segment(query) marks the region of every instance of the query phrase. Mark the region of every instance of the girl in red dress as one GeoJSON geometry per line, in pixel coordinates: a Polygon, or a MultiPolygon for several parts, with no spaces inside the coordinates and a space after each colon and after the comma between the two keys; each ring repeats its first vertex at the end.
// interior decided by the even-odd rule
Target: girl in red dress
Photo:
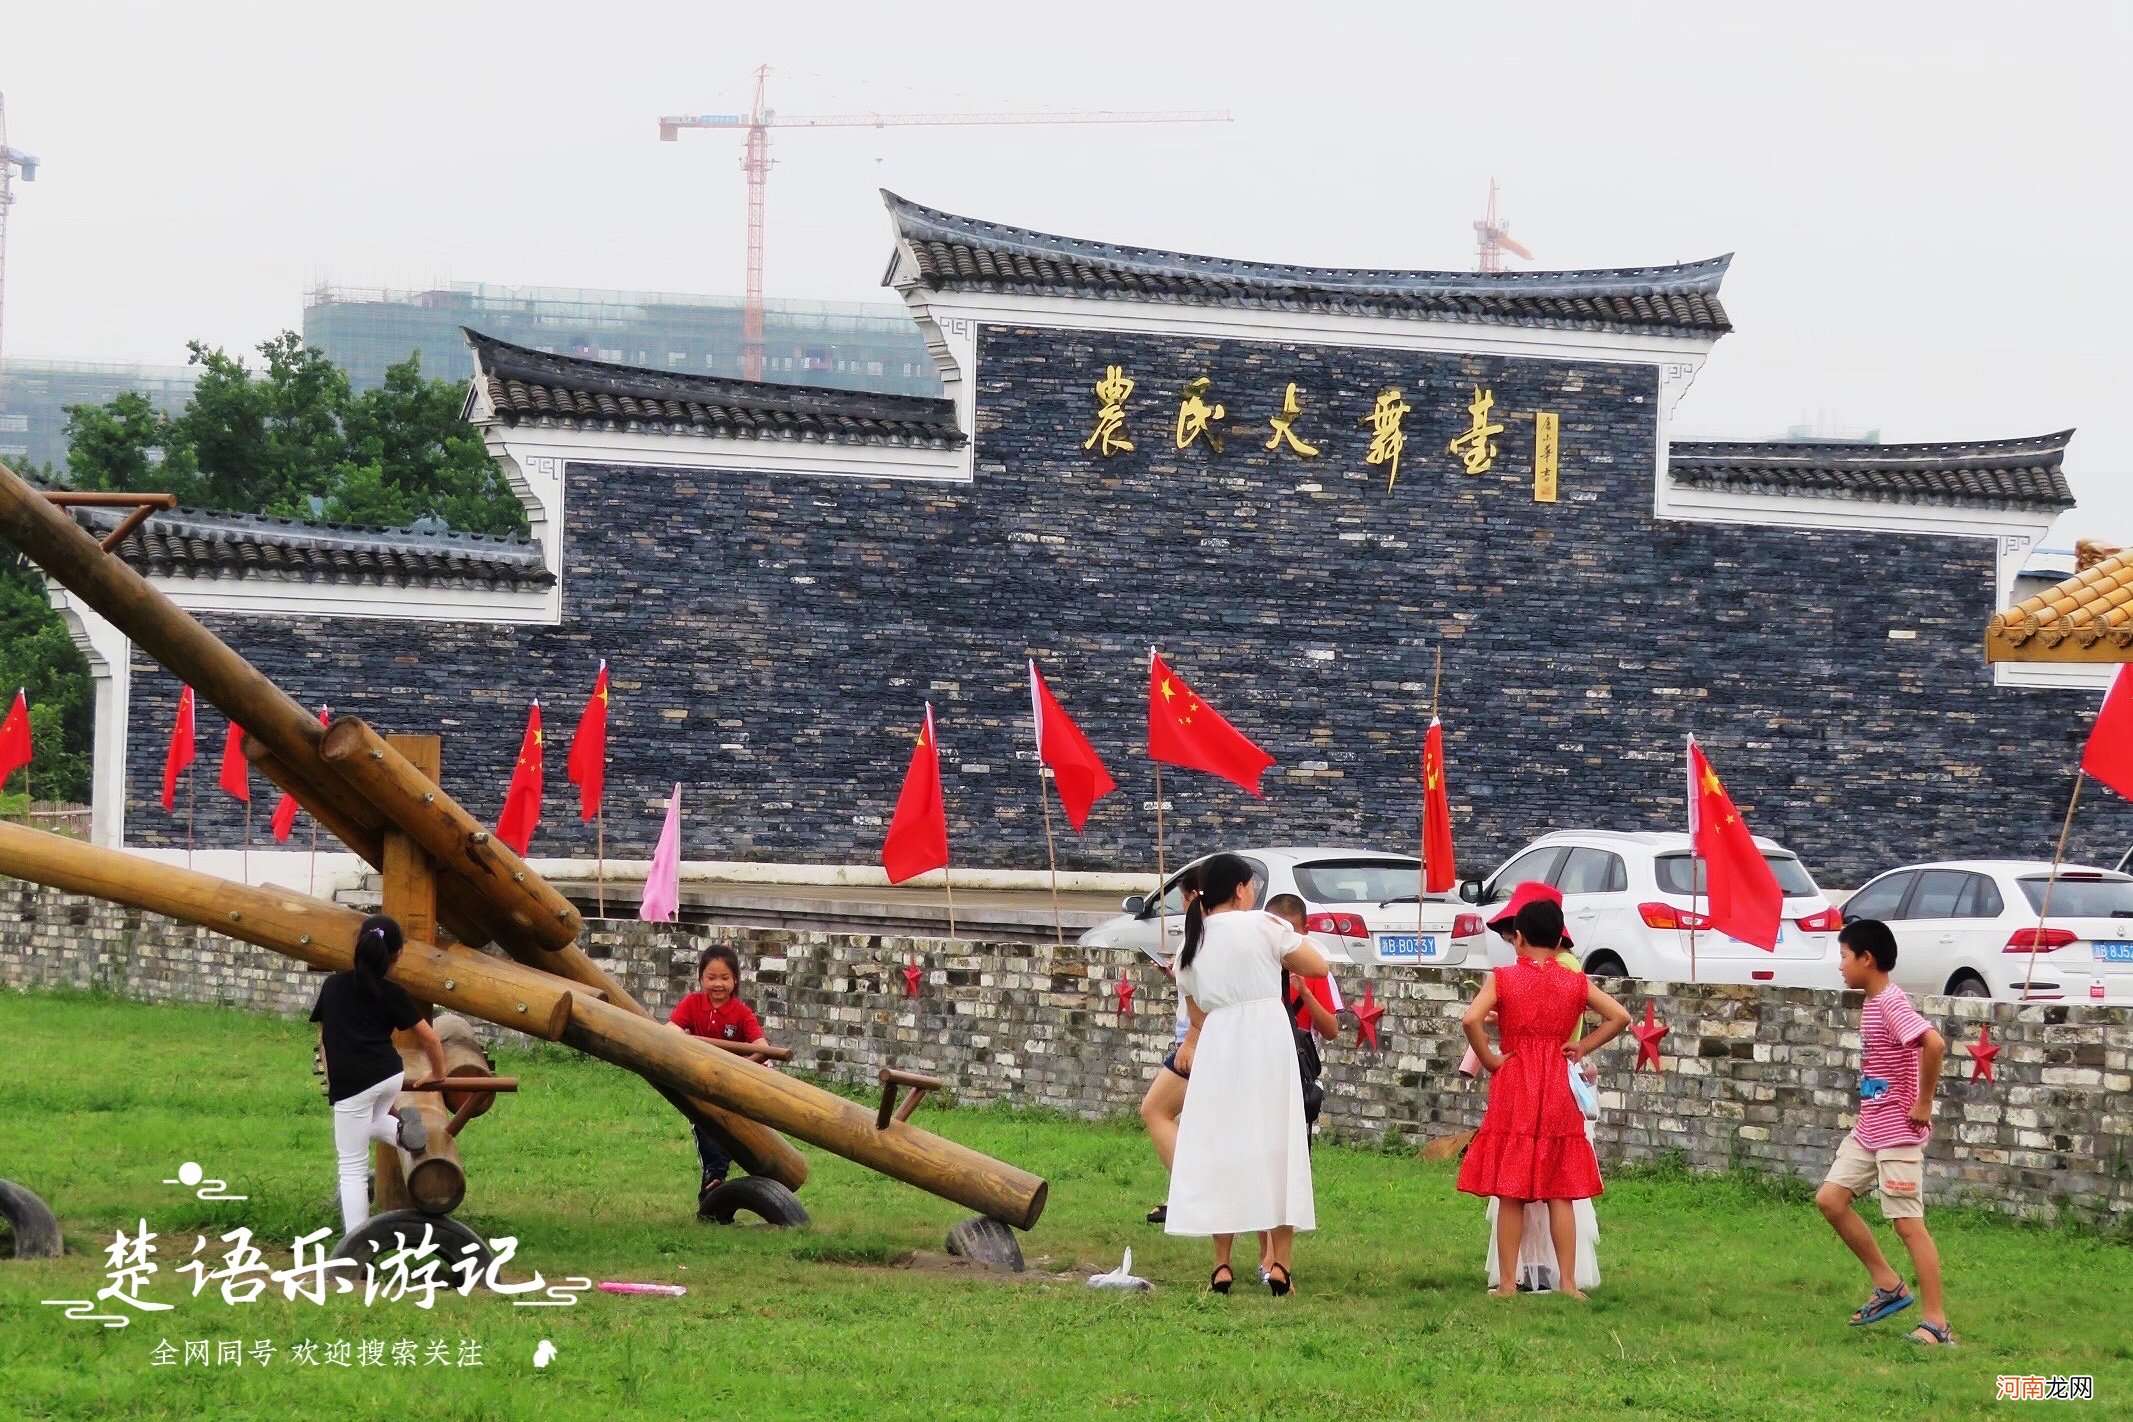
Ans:
{"type": "MultiPolygon", "coordinates": [[[[1602,1194],[1597,1161],[1564,1068],[1565,1060],[1575,1063],[1625,1030],[1631,1018],[1621,1004],[1592,984],[1585,974],[1561,966],[1553,959],[1564,935],[1561,908],[1537,899],[1519,908],[1511,937],[1518,959],[1509,967],[1496,969],[1462,1017],[1462,1027],[1481,1064],[1492,1073],[1484,1120],[1465,1153],[1458,1180],[1459,1191],[1497,1199],[1498,1296],[1515,1296],[1526,1202],[1547,1202],[1550,1232],[1558,1260],[1576,1258],[1573,1201],[1602,1194]],[[1580,1040],[1565,1042],[1587,1009],[1599,1015],[1599,1026],[1580,1040]],[[1502,1051],[1489,1045],[1484,1022],[1495,1012],[1502,1051]]],[[[1563,1291],[1580,1300],[1586,1296],[1567,1281],[1563,1291]]]]}

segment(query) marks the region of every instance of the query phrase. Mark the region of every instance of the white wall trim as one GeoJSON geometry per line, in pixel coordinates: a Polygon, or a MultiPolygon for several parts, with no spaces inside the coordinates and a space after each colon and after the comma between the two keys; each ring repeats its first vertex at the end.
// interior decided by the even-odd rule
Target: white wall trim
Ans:
{"type": "Polygon", "coordinates": [[[2072,691],[2099,697],[2108,690],[2120,667],[2111,663],[2032,663],[2003,661],[1993,663],[1994,680],[1997,686],[2072,691]]]}
{"type": "Polygon", "coordinates": [[[92,676],[93,695],[91,765],[91,843],[108,848],[123,848],[130,695],[130,646],[119,630],[59,585],[47,581],[48,597],[64,622],[76,647],[84,654],[92,676]]]}

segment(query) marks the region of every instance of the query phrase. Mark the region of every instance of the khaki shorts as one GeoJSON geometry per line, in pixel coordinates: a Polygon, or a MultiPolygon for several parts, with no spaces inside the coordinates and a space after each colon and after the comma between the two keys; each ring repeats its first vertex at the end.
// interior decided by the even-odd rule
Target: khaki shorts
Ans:
{"type": "Polygon", "coordinates": [[[1924,1213],[1922,1193],[1923,1148],[1919,1146],[1893,1147],[1869,1152],[1848,1132],[1825,1178],[1825,1183],[1837,1185],[1856,1197],[1865,1193],[1870,1186],[1876,1189],[1885,1219],[1922,1218],[1924,1213]]]}

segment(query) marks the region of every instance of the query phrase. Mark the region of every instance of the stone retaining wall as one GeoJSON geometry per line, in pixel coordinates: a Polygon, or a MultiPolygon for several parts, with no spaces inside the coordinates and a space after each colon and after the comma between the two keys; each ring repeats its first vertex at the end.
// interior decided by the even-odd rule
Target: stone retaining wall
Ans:
{"type": "MultiPolygon", "coordinates": [[[[614,921],[590,926],[586,948],[662,1015],[691,986],[698,952],[713,940],[735,946],[746,964],[744,992],[773,1040],[795,1049],[797,1067],[858,1084],[888,1063],[946,1077],[960,1102],[1004,1101],[1090,1117],[1132,1111],[1171,1038],[1172,1000],[1163,975],[1131,953],[725,928],[687,931],[614,921]],[[905,963],[923,968],[919,997],[903,997],[905,963]],[[1132,1011],[1119,1011],[1119,981],[1133,983],[1132,1011]]],[[[1850,1120],[1856,1076],[1857,994],[1635,983],[1622,997],[1640,1018],[1648,1001],[1668,1028],[1664,1074],[1634,1073],[1628,1037],[1601,1053],[1602,1163],[1678,1154],[1696,1169],[1744,1167],[1818,1180],[1850,1120]]],[[[1927,1177],[1933,1199],[1963,1199],[2018,1215],[2116,1220],[2133,1210],[2133,1033],[2126,1010],[2052,1004],[2024,1006],[1935,998],[1920,1003],[1951,1043],[1927,1177]],[[1988,1024],[2000,1051],[1995,1082],[1971,1082],[1965,1046],[1988,1024]]],[[[217,935],[108,904],[0,879],[0,986],[97,988],[142,1000],[212,1002],[291,1015],[308,1013],[319,978],[300,965],[217,935]]],[[[1457,1018],[1470,988],[1460,977],[1392,972],[1375,980],[1383,1050],[1371,1054],[1348,1037],[1327,1049],[1327,1129],[1348,1135],[1396,1132],[1417,1142],[1476,1124],[1483,1092],[1455,1071],[1463,1046],[1457,1018]]],[[[1355,999],[1363,986],[1350,971],[1342,986],[1355,999]]]]}

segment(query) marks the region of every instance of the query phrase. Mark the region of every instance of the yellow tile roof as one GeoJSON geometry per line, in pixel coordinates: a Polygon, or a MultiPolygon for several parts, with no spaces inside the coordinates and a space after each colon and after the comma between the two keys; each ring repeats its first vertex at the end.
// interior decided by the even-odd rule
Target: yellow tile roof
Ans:
{"type": "Polygon", "coordinates": [[[2111,551],[2071,577],[1997,615],[1986,629],[1987,661],[2133,663],[2133,550],[2111,551]]]}

